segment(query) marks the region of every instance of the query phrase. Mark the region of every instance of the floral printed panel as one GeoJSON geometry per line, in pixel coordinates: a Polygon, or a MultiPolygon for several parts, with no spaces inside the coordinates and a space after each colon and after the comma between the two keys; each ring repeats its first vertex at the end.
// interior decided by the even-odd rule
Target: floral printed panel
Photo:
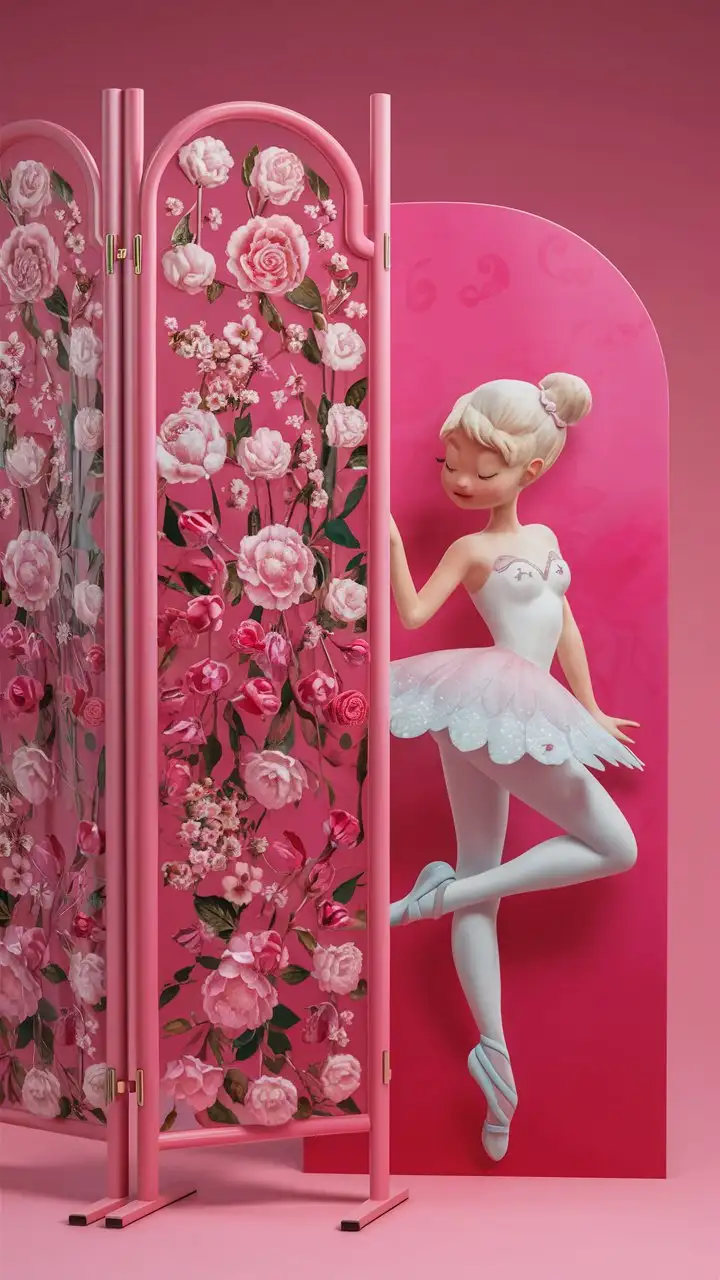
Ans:
{"type": "Polygon", "coordinates": [[[102,281],[99,250],[89,237],[90,197],[64,152],[50,158],[47,142],[6,151],[0,162],[0,822],[0,1104],[47,1119],[104,1123],[105,926],[104,831],[105,753],[104,749],[102,281]]]}
{"type": "Polygon", "coordinates": [[[368,663],[367,620],[367,263],[354,260],[344,241],[343,190],[319,154],[268,125],[233,122],[182,147],[164,175],[159,206],[158,427],[159,622],[158,633],[161,774],[161,968],[160,1011],[165,1129],[187,1123],[274,1126],[295,1119],[358,1113],[365,1105],[363,1070],[366,1043],[364,953],[366,870],[363,793],[367,772],[368,663]]]}

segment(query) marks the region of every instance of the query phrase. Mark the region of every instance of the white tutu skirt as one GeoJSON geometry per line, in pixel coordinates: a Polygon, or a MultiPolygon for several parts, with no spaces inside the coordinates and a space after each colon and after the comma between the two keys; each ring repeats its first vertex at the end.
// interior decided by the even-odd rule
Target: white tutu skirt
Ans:
{"type": "Polygon", "coordinates": [[[574,696],[547,671],[509,651],[496,647],[444,651],[419,655],[391,663],[391,731],[396,737],[406,739],[447,730],[454,746],[464,753],[487,746],[490,758],[497,764],[511,764],[528,755],[545,764],[561,764],[572,758],[589,767],[603,771],[606,763],[640,769],[644,766],[634,753],[600,726],[574,696]]]}

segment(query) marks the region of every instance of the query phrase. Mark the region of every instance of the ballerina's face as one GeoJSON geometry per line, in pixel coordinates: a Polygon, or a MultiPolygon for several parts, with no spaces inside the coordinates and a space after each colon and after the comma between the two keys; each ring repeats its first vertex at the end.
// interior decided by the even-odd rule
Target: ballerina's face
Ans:
{"type": "Polygon", "coordinates": [[[477,510],[494,508],[512,502],[526,485],[539,474],[543,464],[538,460],[514,465],[508,464],[498,452],[475,441],[461,428],[444,438],[445,456],[442,467],[441,482],[444,490],[453,503],[462,509],[477,510]]]}

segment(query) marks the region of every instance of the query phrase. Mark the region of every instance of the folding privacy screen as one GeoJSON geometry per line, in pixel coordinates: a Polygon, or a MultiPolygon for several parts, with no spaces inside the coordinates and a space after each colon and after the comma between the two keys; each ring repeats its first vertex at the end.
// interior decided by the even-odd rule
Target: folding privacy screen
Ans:
{"type": "Polygon", "coordinates": [[[373,97],[368,236],[360,178],[349,156],[319,125],[276,106],[232,102],[200,112],[174,127],[145,164],[141,91],[104,93],[102,173],[78,138],[45,121],[20,122],[0,132],[0,385],[2,562],[0,778],[0,1114],[3,1121],[104,1140],[107,1153],[107,1196],[70,1221],[122,1227],[193,1190],[160,1191],[159,1156],[164,1148],[369,1132],[371,1198],[343,1227],[356,1230],[406,1197],[390,1191],[388,1165],[388,622],[387,549],[389,418],[389,99],[373,97]]]}

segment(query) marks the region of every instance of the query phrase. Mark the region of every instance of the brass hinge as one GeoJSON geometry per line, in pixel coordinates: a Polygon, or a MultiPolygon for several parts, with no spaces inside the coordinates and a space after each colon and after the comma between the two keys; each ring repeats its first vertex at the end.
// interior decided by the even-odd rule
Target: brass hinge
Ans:
{"type": "Polygon", "coordinates": [[[134,271],[136,275],[140,275],[142,268],[142,234],[135,234],[133,238],[133,257],[134,271]]]}
{"type": "Polygon", "coordinates": [[[118,1080],[115,1068],[107,1066],[106,1071],[106,1100],[108,1104],[115,1102],[117,1098],[126,1094],[135,1093],[138,1107],[142,1107],[144,1100],[144,1081],[142,1069],[137,1069],[136,1078],[128,1081],[118,1080]]]}
{"type": "Polygon", "coordinates": [[[390,234],[386,232],[384,235],[383,243],[384,261],[384,270],[390,270],[390,234]]]}
{"type": "Polygon", "coordinates": [[[391,1080],[390,1050],[384,1050],[382,1056],[382,1079],[384,1084],[389,1084],[391,1080]]]}
{"type": "Polygon", "coordinates": [[[127,250],[124,248],[118,248],[117,243],[118,237],[116,233],[108,233],[105,238],[105,268],[108,275],[114,274],[115,266],[115,261],[123,261],[127,256],[127,250]]]}

